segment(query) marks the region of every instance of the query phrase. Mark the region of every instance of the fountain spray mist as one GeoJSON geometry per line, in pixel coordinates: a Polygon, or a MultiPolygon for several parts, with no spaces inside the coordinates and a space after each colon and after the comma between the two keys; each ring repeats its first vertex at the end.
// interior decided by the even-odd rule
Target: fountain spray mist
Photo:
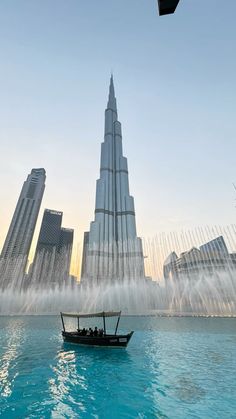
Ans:
{"type": "MultiPolygon", "coordinates": [[[[196,248],[205,240],[215,240],[217,235],[224,235],[229,249],[235,249],[236,227],[232,225],[227,227],[214,227],[198,228],[192,231],[176,233],[162,233],[151,239],[143,240],[145,259],[146,271],[151,277],[137,277],[135,269],[133,278],[124,278],[115,277],[104,280],[100,277],[96,282],[85,277],[82,282],[71,281],[65,274],[60,264],[53,274],[48,275],[44,269],[44,276],[40,278],[25,276],[17,270],[17,266],[22,266],[21,261],[8,261],[7,272],[9,272],[9,267],[13,266],[14,270],[9,278],[4,277],[3,266],[5,262],[1,261],[0,266],[1,289],[0,294],[0,314],[56,314],[60,311],[82,311],[121,310],[125,313],[130,314],[194,315],[231,316],[236,316],[236,284],[235,253],[226,252],[224,255],[209,251],[205,252],[203,261],[199,257],[196,248]],[[188,266],[185,270],[175,273],[167,270],[167,276],[163,277],[163,264],[165,269],[165,261],[173,250],[177,253],[183,255],[175,263],[188,266]],[[193,250],[185,252],[189,245],[193,245],[193,250]]],[[[113,264],[112,260],[108,258],[108,263],[113,264]]]]}

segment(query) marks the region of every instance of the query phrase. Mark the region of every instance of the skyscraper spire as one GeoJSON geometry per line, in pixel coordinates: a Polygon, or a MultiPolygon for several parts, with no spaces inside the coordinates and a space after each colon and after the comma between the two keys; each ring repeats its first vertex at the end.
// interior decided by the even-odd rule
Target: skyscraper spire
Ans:
{"type": "Polygon", "coordinates": [[[107,108],[113,109],[112,110],[117,112],[117,107],[115,95],[114,85],[113,78],[113,74],[111,74],[110,81],[109,92],[109,96],[107,108]]]}
{"type": "Polygon", "coordinates": [[[127,160],[123,155],[121,125],[117,118],[116,98],[114,90],[113,77],[111,76],[110,83],[108,104],[105,113],[105,126],[104,141],[101,146],[101,156],[100,177],[97,181],[96,192],[95,219],[90,225],[90,231],[85,233],[84,238],[84,242],[82,268],[82,279],[87,278],[91,280],[100,281],[110,279],[122,279],[126,278],[131,279],[144,277],[144,263],[142,245],[141,239],[137,237],[136,228],[134,204],[133,198],[129,192],[128,167],[127,160]]]}

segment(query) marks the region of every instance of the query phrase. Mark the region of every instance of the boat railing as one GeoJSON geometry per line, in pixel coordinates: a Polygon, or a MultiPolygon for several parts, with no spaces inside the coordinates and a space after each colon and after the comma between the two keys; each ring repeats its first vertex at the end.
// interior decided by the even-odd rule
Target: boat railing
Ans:
{"type": "Polygon", "coordinates": [[[78,331],[80,327],[79,322],[80,318],[95,318],[102,317],[103,319],[103,324],[104,336],[106,336],[106,318],[109,317],[118,317],[115,329],[115,334],[116,336],[117,332],[121,315],[121,311],[107,311],[109,312],[102,311],[104,312],[90,313],[80,313],[60,312],[63,329],[64,332],[66,332],[65,326],[64,317],[77,318],[78,324],[78,331]]]}

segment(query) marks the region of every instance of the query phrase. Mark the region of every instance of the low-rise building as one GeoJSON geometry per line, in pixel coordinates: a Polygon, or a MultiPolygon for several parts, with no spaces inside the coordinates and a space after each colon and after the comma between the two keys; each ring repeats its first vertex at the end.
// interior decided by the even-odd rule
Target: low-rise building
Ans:
{"type": "Polygon", "coordinates": [[[174,251],[168,256],[164,263],[163,269],[164,279],[177,278],[184,275],[186,276],[192,277],[196,274],[203,273],[212,274],[216,271],[230,271],[236,269],[236,253],[229,253],[226,245],[223,236],[220,236],[206,243],[198,248],[194,247],[187,251],[181,253],[179,257],[177,255],[174,251]]]}

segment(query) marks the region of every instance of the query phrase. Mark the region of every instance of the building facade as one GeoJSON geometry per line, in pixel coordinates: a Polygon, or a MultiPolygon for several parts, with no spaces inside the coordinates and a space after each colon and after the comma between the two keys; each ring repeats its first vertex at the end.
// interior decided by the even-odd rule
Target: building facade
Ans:
{"type": "Polygon", "coordinates": [[[173,252],[168,256],[164,263],[163,270],[164,277],[167,281],[171,278],[176,279],[183,276],[188,276],[191,278],[199,277],[199,274],[204,274],[211,275],[216,272],[227,271],[235,271],[236,267],[236,258],[235,253],[229,253],[225,242],[223,236],[220,236],[202,245],[198,248],[194,247],[187,251],[181,253],[179,258],[175,252],[173,252]]]}
{"type": "Polygon", "coordinates": [[[71,259],[71,255],[73,242],[73,230],[61,227],[63,214],[62,212],[48,209],[45,209],[42,221],[34,259],[29,276],[30,283],[38,286],[57,285],[62,284],[68,278],[71,259]]]}
{"type": "Polygon", "coordinates": [[[55,270],[59,273],[60,278],[60,282],[64,282],[68,280],[69,276],[71,260],[73,242],[74,230],[72,229],[62,227],[60,233],[59,242],[57,250],[57,266],[55,270]]]}
{"type": "Polygon", "coordinates": [[[1,281],[5,283],[6,286],[14,281],[19,282],[24,274],[26,267],[30,248],[40,207],[45,187],[46,174],[45,169],[41,168],[32,170],[23,185],[21,192],[7,235],[1,254],[0,260],[1,268],[1,281]]]}
{"type": "Polygon", "coordinates": [[[122,146],[122,141],[121,124],[118,120],[117,108],[113,80],[111,76],[109,91],[109,97],[106,111],[105,112],[105,126],[104,141],[101,146],[100,177],[97,181],[96,188],[95,219],[90,225],[90,230],[84,234],[84,240],[81,277],[90,281],[99,282],[105,280],[140,278],[145,276],[142,243],[141,239],[137,237],[134,204],[134,200],[129,191],[128,169],[127,160],[123,155],[122,146]]]}

